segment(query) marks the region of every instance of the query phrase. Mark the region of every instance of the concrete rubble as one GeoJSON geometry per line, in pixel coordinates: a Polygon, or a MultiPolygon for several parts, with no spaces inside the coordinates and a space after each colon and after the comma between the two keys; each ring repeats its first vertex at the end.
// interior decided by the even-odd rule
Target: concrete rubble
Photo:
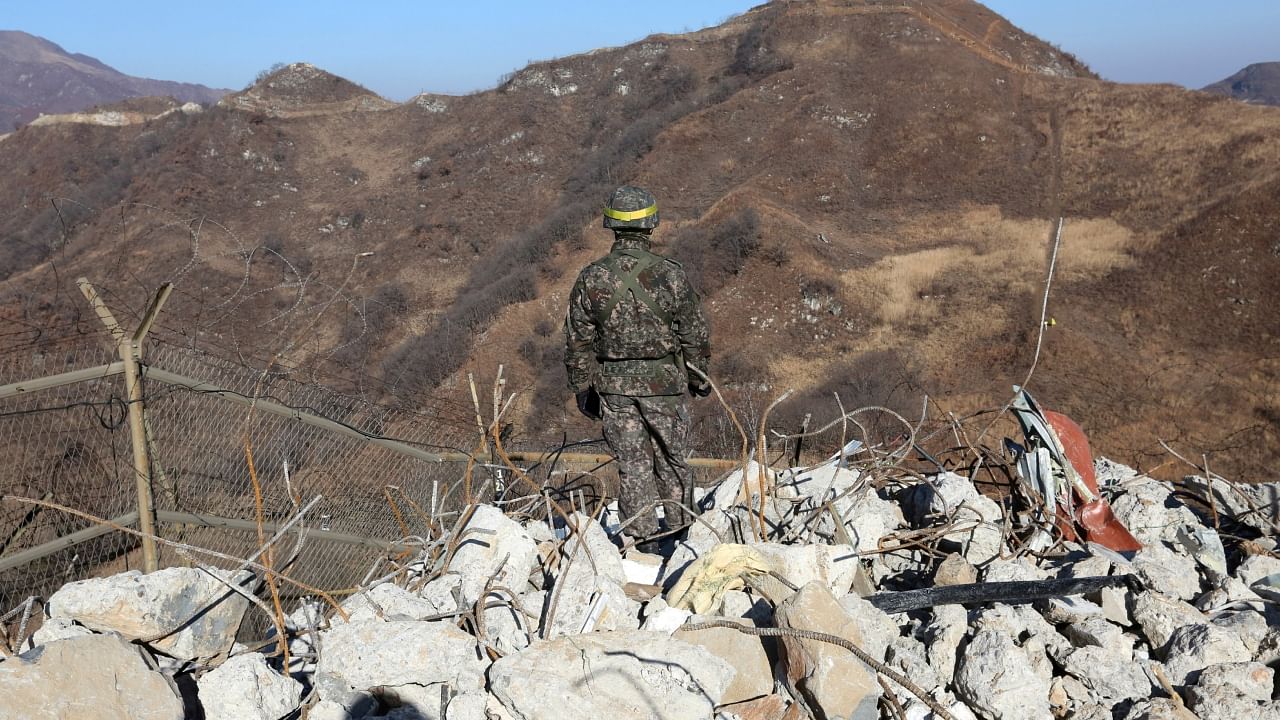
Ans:
{"type": "Polygon", "coordinates": [[[580,512],[547,519],[481,505],[465,509],[458,538],[443,532],[401,571],[340,598],[340,608],[310,597],[287,608],[288,667],[273,641],[249,647],[234,642],[251,605],[228,585],[264,597],[259,577],[181,568],[69,583],[47,600],[43,620],[16,653],[0,659],[0,719],[30,716],[32,704],[44,703],[42,717],[75,717],[73,708],[91,704],[102,717],[352,720],[539,720],[619,718],[721,718],[725,720],[930,720],[948,715],[959,720],[1280,718],[1274,669],[1280,662],[1280,572],[1274,490],[1192,478],[1183,486],[1215,493],[1216,510],[1187,502],[1188,493],[1101,458],[1097,473],[1117,515],[1146,546],[1130,559],[1064,540],[1045,551],[1029,552],[1026,541],[1035,530],[1013,504],[986,496],[967,478],[952,471],[895,482],[834,462],[792,470],[732,472],[698,493],[702,521],[652,555],[624,546],[611,523],[580,512]],[[1077,595],[1004,603],[938,604],[895,614],[878,609],[874,593],[1115,575],[1117,585],[1077,595]],[[864,650],[869,662],[825,638],[833,636],[864,650]]]}

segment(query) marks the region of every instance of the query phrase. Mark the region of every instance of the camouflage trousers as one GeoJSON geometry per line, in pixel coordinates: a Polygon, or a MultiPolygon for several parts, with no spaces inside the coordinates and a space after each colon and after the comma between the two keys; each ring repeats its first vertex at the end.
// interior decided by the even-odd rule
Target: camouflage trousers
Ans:
{"type": "MultiPolygon", "coordinates": [[[[626,529],[628,536],[641,537],[656,534],[660,529],[654,507],[658,500],[674,500],[692,508],[692,477],[686,462],[690,424],[687,397],[682,395],[640,397],[606,394],[602,398],[602,416],[604,437],[617,462],[620,477],[619,508],[623,522],[636,518],[626,529]]],[[[669,503],[663,506],[668,528],[678,527],[692,520],[680,506],[669,503]]]]}

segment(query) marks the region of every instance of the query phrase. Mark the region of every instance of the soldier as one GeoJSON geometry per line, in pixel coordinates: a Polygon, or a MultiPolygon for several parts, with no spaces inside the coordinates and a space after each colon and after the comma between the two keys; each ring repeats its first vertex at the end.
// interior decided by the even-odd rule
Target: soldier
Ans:
{"type": "MultiPolygon", "coordinates": [[[[712,392],[709,383],[686,368],[691,364],[706,373],[710,356],[709,329],[696,294],[679,263],[650,251],[650,232],[660,224],[656,199],[644,189],[625,185],[612,193],[603,211],[603,226],[616,233],[611,253],[583,268],[571,292],[565,327],[565,360],[570,389],[575,393],[579,410],[588,417],[603,420],[604,437],[617,461],[620,477],[619,508],[624,522],[634,518],[626,530],[637,539],[651,537],[661,531],[655,512],[649,507],[660,500],[672,500],[692,508],[692,480],[686,460],[690,420],[685,390],[703,398],[712,392]]],[[[668,528],[677,528],[693,521],[678,504],[666,503],[663,510],[668,528]]],[[[652,551],[655,544],[646,541],[640,549],[652,551]]]]}

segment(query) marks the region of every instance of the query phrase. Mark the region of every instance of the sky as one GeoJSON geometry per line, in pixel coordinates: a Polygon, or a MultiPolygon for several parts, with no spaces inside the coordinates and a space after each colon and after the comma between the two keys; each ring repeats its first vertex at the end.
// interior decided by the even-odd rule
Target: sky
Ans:
{"type": "MultiPolygon", "coordinates": [[[[487,0],[370,0],[363,3],[316,0],[306,2],[138,0],[42,0],[35,2],[0,0],[0,29],[20,30],[50,39],[68,51],[88,54],[127,74],[237,89],[249,84],[260,71],[278,62],[307,61],[399,102],[423,91],[456,94],[494,87],[501,76],[535,61],[629,43],[656,32],[680,33],[714,25],[753,6],[761,0],[632,0],[628,2],[557,0],[530,2],[487,0]]],[[[1169,82],[1197,88],[1230,75],[1251,62],[1280,61],[1280,0],[988,0],[986,4],[1016,25],[1076,55],[1105,78],[1123,82],[1169,82]]]]}

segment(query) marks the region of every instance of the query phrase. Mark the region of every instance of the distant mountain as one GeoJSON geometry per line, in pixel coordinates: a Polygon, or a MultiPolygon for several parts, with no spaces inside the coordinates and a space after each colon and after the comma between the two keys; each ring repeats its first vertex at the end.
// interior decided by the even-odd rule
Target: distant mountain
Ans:
{"type": "Polygon", "coordinates": [[[213,102],[230,91],[210,88],[201,85],[140,78],[126,75],[89,56],[69,53],[48,40],[19,31],[0,31],[0,134],[10,131],[16,123],[26,123],[41,114],[76,112],[98,105],[142,96],[171,96],[180,101],[213,102]]]}
{"type": "Polygon", "coordinates": [[[1249,65],[1232,76],[1207,86],[1202,90],[1228,96],[1248,103],[1280,106],[1280,62],[1266,62],[1249,65]]]}

